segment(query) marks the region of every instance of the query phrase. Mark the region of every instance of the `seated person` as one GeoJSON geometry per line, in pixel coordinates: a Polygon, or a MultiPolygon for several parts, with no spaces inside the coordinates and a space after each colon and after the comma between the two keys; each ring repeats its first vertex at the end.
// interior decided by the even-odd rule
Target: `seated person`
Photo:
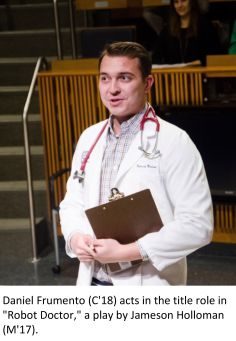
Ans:
{"type": "Polygon", "coordinates": [[[202,14],[199,5],[198,0],[171,0],[170,4],[169,21],[168,23],[159,36],[157,36],[155,47],[153,50],[153,63],[166,64],[185,63],[200,60],[203,66],[206,62],[206,55],[211,54],[217,54],[217,36],[211,24],[208,20],[206,16],[202,14]]]}
{"type": "Polygon", "coordinates": [[[230,54],[236,54],[236,20],[235,18],[232,31],[230,39],[229,51],[227,52],[230,54]]]}

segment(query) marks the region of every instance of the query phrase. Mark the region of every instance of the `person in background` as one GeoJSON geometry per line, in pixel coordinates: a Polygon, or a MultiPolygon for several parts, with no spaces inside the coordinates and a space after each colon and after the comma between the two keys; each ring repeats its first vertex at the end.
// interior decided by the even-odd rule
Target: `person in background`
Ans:
{"type": "Polygon", "coordinates": [[[231,35],[230,40],[228,53],[231,54],[236,54],[236,20],[235,18],[234,22],[231,35]]]}
{"type": "Polygon", "coordinates": [[[217,54],[217,35],[212,25],[205,14],[202,13],[198,0],[171,0],[170,4],[168,26],[167,24],[161,33],[157,38],[153,50],[153,63],[160,64],[171,64],[192,62],[198,60],[200,61],[203,66],[206,62],[206,55],[211,54],[217,54]]]}
{"type": "Polygon", "coordinates": [[[196,147],[186,132],[156,116],[154,110],[147,101],[147,95],[154,81],[151,71],[152,64],[149,52],[142,45],[132,42],[117,42],[107,46],[100,56],[99,63],[99,90],[102,101],[109,113],[109,118],[86,129],[81,136],[73,157],[71,174],[68,181],[66,195],[60,206],[60,217],[62,230],[66,243],[66,251],[70,257],[77,257],[80,261],[77,285],[186,285],[187,268],[186,263],[186,256],[211,241],[213,228],[212,205],[211,197],[202,159],[196,147]],[[96,239],[91,226],[86,218],[85,210],[108,202],[111,190],[114,186],[127,196],[145,189],[150,189],[163,223],[160,231],[147,234],[129,244],[121,244],[115,239],[96,239]],[[138,265],[126,268],[116,273],[108,273],[106,263],[127,262],[138,261],[138,265]],[[89,156],[85,171],[80,172],[82,163],[89,156]],[[143,118],[148,117],[152,118],[147,122],[142,135],[143,118]],[[158,136],[155,132],[158,126],[158,136]]]}

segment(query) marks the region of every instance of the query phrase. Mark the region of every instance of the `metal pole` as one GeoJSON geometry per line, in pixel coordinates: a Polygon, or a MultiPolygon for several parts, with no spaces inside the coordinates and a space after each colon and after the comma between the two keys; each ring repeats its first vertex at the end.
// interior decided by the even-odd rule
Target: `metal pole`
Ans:
{"type": "Polygon", "coordinates": [[[35,219],[34,204],[33,191],[31,171],[30,147],[29,144],[28,129],[27,120],[28,112],[36,82],[37,78],[37,75],[41,65],[43,59],[44,58],[40,57],[37,62],[32,79],[30,87],[25,104],[23,112],[23,123],[24,141],[26,160],[27,181],[28,189],[29,201],[30,217],[30,221],[32,241],[32,245],[33,257],[32,261],[35,262],[39,260],[37,253],[36,237],[35,226],[35,219]]]}
{"type": "Polygon", "coordinates": [[[59,21],[58,9],[58,5],[57,0],[53,0],[54,10],[55,27],[56,31],[57,49],[58,60],[59,59],[63,59],[62,53],[61,42],[60,26],[59,21]]]}
{"type": "Polygon", "coordinates": [[[75,59],[77,58],[76,44],[75,31],[74,13],[73,2],[73,0],[69,0],[69,9],[70,27],[71,36],[72,52],[72,58],[75,59]]]}

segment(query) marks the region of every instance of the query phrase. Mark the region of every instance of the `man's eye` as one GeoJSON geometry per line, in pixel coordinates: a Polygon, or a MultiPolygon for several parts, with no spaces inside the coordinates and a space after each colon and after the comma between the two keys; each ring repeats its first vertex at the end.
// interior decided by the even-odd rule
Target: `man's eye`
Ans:
{"type": "Polygon", "coordinates": [[[125,81],[130,81],[131,79],[132,78],[128,75],[122,75],[120,78],[125,81]]]}
{"type": "Polygon", "coordinates": [[[104,82],[108,80],[108,77],[106,76],[100,76],[100,81],[103,81],[104,82]]]}

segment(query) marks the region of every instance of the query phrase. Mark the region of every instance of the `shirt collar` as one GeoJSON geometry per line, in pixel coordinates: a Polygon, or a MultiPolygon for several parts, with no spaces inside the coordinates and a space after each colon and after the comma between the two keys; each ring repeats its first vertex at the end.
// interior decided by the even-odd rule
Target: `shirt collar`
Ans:
{"type": "MultiPolygon", "coordinates": [[[[135,134],[139,129],[139,127],[141,119],[147,108],[148,104],[146,103],[143,109],[136,114],[134,115],[126,121],[122,122],[121,125],[121,134],[127,133],[128,130],[130,133],[131,134],[135,134]]],[[[114,131],[112,127],[113,123],[114,115],[110,115],[109,119],[108,120],[108,125],[109,129],[108,130],[108,134],[115,135],[114,131]]]]}

